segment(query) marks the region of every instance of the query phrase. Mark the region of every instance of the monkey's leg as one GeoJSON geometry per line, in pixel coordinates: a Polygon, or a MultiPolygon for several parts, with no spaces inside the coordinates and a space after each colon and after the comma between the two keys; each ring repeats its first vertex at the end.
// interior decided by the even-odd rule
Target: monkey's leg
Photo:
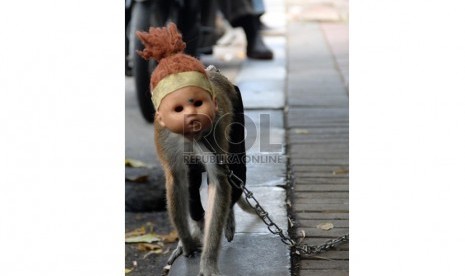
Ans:
{"type": "Polygon", "coordinates": [[[212,176],[212,183],[209,184],[208,191],[208,201],[206,215],[204,245],[201,257],[200,266],[200,271],[199,275],[206,276],[219,275],[218,262],[219,248],[221,243],[221,239],[223,228],[224,228],[230,207],[230,187],[225,176],[223,175],[215,180],[212,176]]]}
{"type": "Polygon", "coordinates": [[[204,169],[202,165],[194,164],[188,165],[189,171],[188,175],[189,183],[189,208],[190,218],[192,219],[191,224],[192,229],[191,233],[196,242],[200,244],[203,239],[203,235],[204,221],[205,212],[202,205],[200,193],[200,189],[202,182],[202,173],[204,169]]]}
{"type": "Polygon", "coordinates": [[[191,235],[188,220],[188,208],[189,194],[186,173],[178,169],[175,175],[169,170],[165,170],[167,203],[168,211],[172,222],[177,230],[180,241],[182,245],[182,251],[185,256],[192,256],[195,250],[198,248],[199,244],[195,242],[191,235]]]}
{"type": "Polygon", "coordinates": [[[234,209],[232,206],[229,211],[229,213],[225,227],[225,236],[228,242],[230,242],[233,240],[235,233],[235,218],[234,209]]]}
{"type": "MultiPolygon", "coordinates": [[[[246,181],[246,169],[247,171],[245,160],[246,160],[245,137],[245,128],[244,109],[242,101],[241,94],[239,88],[235,85],[235,89],[237,93],[238,99],[237,101],[233,102],[234,110],[234,114],[233,121],[231,127],[229,140],[229,155],[230,159],[235,161],[228,165],[230,170],[238,177],[242,180],[245,185],[246,181]]],[[[232,199],[231,206],[238,201],[242,193],[242,190],[231,183],[232,189],[231,195],[232,199]]]]}
{"type": "MultiPolygon", "coordinates": [[[[245,129],[244,110],[241,96],[239,88],[235,85],[235,89],[238,97],[237,101],[233,102],[234,112],[233,121],[231,125],[229,141],[229,159],[235,161],[228,164],[230,170],[245,183],[246,183],[245,144],[245,129]]],[[[231,208],[225,228],[225,237],[229,242],[233,240],[235,232],[235,219],[233,206],[241,196],[243,190],[230,182],[231,188],[231,208]]]]}

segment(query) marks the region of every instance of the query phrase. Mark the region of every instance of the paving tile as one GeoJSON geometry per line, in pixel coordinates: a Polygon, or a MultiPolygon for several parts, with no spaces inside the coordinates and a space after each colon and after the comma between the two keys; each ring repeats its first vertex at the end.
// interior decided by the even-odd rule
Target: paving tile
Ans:
{"type": "MultiPolygon", "coordinates": [[[[252,186],[248,188],[254,195],[264,210],[268,212],[271,219],[287,234],[288,224],[286,205],[286,192],[284,188],[276,187],[258,187],[252,186]]],[[[246,213],[237,206],[235,206],[236,222],[236,233],[259,233],[266,234],[270,233],[266,225],[258,216],[253,215],[246,213]]]]}
{"type": "MultiPolygon", "coordinates": [[[[221,249],[219,257],[219,267],[224,275],[245,276],[254,275],[281,276],[290,274],[290,260],[289,251],[279,238],[270,234],[236,234],[234,240],[229,244],[223,237],[223,246],[221,249]]],[[[170,275],[176,276],[179,275],[197,275],[199,270],[199,264],[200,260],[199,256],[192,258],[188,258],[181,256],[173,264],[170,275]]]]}
{"type": "Polygon", "coordinates": [[[345,85],[340,81],[339,83],[323,84],[311,84],[307,82],[303,79],[294,79],[288,86],[288,100],[297,97],[303,97],[308,95],[319,96],[332,96],[347,97],[347,89],[345,85]]]}
{"type": "Polygon", "coordinates": [[[275,80],[271,80],[241,81],[237,83],[237,84],[240,89],[244,104],[244,108],[249,109],[282,109],[285,103],[284,90],[284,80],[275,80]]]}
{"type": "Polygon", "coordinates": [[[284,128],[283,111],[279,110],[246,110],[245,115],[246,143],[246,149],[248,154],[264,153],[284,154],[285,137],[284,128]]]}

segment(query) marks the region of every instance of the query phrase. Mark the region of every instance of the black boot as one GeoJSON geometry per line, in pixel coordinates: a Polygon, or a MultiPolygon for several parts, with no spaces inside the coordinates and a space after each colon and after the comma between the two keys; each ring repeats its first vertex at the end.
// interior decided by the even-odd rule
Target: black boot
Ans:
{"type": "Polygon", "coordinates": [[[268,60],[273,59],[273,53],[265,44],[261,35],[259,31],[259,21],[257,17],[253,15],[246,15],[235,20],[230,24],[234,27],[242,27],[246,35],[247,41],[247,57],[254,59],[268,60]]]}

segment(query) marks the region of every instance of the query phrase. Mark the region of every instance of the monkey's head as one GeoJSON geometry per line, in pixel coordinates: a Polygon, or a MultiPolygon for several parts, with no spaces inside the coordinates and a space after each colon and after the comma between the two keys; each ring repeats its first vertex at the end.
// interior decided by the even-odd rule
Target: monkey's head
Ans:
{"type": "Polygon", "coordinates": [[[218,108],[215,93],[208,78],[203,65],[199,60],[191,56],[186,55],[184,51],[186,44],[182,41],[182,37],[174,23],[169,23],[167,27],[159,28],[150,27],[149,32],[136,32],[137,37],[141,40],[145,47],[144,51],[138,51],[139,55],[146,59],[155,59],[158,64],[151,77],[151,81],[152,101],[156,110],[155,120],[162,126],[175,133],[181,134],[190,138],[208,129],[212,126],[218,108]]]}
{"type": "Polygon", "coordinates": [[[188,138],[192,138],[206,130],[212,126],[218,106],[216,100],[206,91],[201,88],[193,86],[187,86],[177,90],[164,97],[158,108],[156,115],[156,119],[162,127],[164,127],[175,133],[182,134],[188,138]]]}

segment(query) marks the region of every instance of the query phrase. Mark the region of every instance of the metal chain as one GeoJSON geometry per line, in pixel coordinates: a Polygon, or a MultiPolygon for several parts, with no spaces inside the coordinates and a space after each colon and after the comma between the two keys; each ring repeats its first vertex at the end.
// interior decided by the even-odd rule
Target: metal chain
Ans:
{"type": "Polygon", "coordinates": [[[259,203],[251,191],[246,188],[244,182],[236,175],[229,168],[226,164],[221,164],[225,170],[229,180],[235,186],[240,189],[244,192],[247,203],[254,209],[257,214],[261,219],[267,226],[270,232],[275,235],[279,235],[283,243],[291,247],[298,255],[303,254],[307,255],[318,254],[323,251],[336,247],[341,243],[349,241],[349,234],[346,234],[335,239],[331,239],[319,245],[315,245],[301,244],[297,242],[291,238],[285,235],[282,229],[270,218],[268,214],[259,203]]]}
{"type": "MultiPolygon", "coordinates": [[[[219,163],[225,170],[229,180],[232,184],[244,192],[246,202],[254,209],[257,214],[266,225],[271,233],[275,235],[279,235],[283,243],[291,247],[297,255],[315,255],[336,247],[340,244],[349,241],[349,234],[346,234],[335,239],[331,239],[319,245],[300,244],[291,238],[285,235],[282,229],[270,218],[268,214],[259,203],[251,191],[246,188],[244,182],[236,175],[229,168],[226,164],[220,161],[219,163]],[[252,200],[255,204],[251,203],[252,200]]],[[[164,276],[168,275],[174,260],[182,254],[182,249],[178,246],[172,253],[166,265],[163,269],[162,274],[164,276]]]]}

